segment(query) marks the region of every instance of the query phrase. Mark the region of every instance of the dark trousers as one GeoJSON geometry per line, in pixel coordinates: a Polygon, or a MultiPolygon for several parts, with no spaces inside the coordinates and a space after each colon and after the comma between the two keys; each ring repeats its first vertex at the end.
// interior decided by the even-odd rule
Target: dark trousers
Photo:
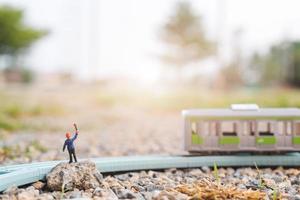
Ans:
{"type": "Polygon", "coordinates": [[[73,162],[73,158],[72,158],[73,156],[76,163],[77,161],[76,154],[75,153],[75,149],[68,149],[69,157],[69,163],[72,163],[73,162]]]}

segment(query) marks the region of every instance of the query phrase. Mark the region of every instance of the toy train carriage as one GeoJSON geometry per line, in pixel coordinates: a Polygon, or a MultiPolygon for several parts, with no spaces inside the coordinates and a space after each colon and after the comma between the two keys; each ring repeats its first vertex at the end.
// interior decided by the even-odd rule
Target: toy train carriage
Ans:
{"type": "Polygon", "coordinates": [[[237,151],[248,152],[261,152],[265,151],[276,152],[281,152],[300,151],[300,109],[294,108],[264,108],[260,109],[257,105],[253,104],[250,105],[236,104],[227,109],[199,109],[185,110],[183,111],[184,121],[184,142],[185,150],[192,152],[204,152],[208,153],[219,152],[233,152],[237,151]]]}

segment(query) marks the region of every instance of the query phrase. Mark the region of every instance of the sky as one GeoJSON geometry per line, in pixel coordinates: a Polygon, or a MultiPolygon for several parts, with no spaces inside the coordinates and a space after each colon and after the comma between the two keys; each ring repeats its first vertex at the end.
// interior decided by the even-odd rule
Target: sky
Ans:
{"type": "MultiPolygon", "coordinates": [[[[25,58],[26,65],[38,71],[45,72],[73,72],[77,76],[82,78],[116,76],[126,76],[151,81],[158,79],[166,66],[157,58],[166,48],[159,38],[159,30],[173,12],[178,0],[91,0],[45,0],[41,1],[35,0],[0,0],[0,4],[7,4],[24,9],[26,23],[36,27],[49,30],[49,35],[37,42],[31,49],[25,58]]],[[[228,62],[233,54],[232,50],[235,45],[239,45],[242,55],[247,56],[256,51],[266,51],[269,46],[284,39],[300,39],[300,14],[299,10],[300,1],[296,0],[201,0],[190,0],[193,10],[202,17],[205,30],[209,38],[219,43],[219,62],[213,57],[202,63],[201,70],[210,73],[214,72],[218,67],[220,62],[228,62]]]]}

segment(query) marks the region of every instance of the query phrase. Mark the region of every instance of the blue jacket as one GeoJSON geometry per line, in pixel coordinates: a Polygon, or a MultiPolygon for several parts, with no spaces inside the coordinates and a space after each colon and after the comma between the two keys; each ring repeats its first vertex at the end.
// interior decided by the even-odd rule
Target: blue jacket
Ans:
{"type": "Polygon", "coordinates": [[[70,139],[66,139],[63,147],[63,150],[64,152],[66,145],[68,150],[73,150],[75,148],[73,143],[75,139],[76,139],[78,134],[76,132],[74,137],[70,139]]]}

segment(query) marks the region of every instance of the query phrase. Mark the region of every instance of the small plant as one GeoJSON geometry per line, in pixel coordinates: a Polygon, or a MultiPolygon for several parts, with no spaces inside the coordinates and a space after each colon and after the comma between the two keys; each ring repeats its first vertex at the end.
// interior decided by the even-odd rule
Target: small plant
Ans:
{"type": "Polygon", "coordinates": [[[220,177],[219,176],[217,164],[214,162],[214,169],[213,173],[214,177],[216,180],[218,185],[220,185],[220,177]]]}
{"type": "Polygon", "coordinates": [[[258,173],[259,181],[259,186],[258,184],[259,188],[263,188],[265,186],[264,183],[263,179],[262,178],[261,173],[255,161],[254,163],[255,167],[258,173]]]}
{"type": "Polygon", "coordinates": [[[277,200],[278,198],[278,194],[277,189],[273,189],[273,193],[272,200],[277,200]]]}
{"type": "Polygon", "coordinates": [[[60,199],[64,199],[65,193],[65,184],[63,181],[61,188],[61,195],[60,199]]]}

